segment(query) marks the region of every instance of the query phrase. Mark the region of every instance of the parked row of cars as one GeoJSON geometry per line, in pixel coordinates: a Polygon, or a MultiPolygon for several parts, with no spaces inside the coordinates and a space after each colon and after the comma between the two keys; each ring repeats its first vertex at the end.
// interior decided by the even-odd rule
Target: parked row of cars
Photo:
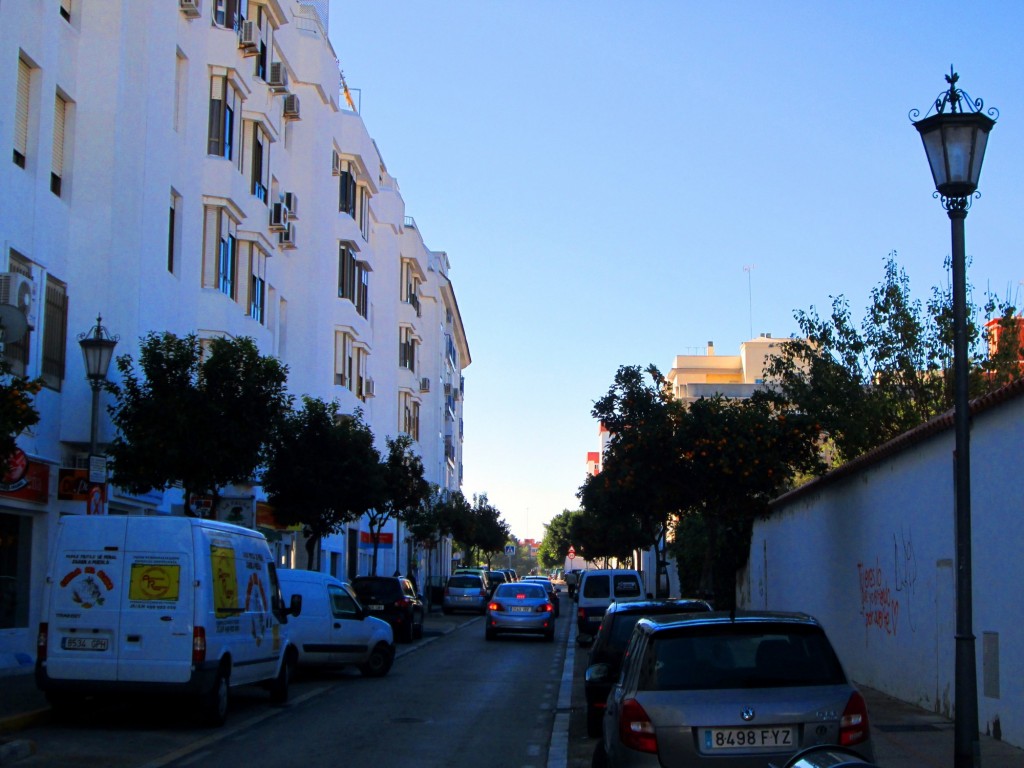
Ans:
{"type": "MultiPolygon", "coordinates": [[[[692,599],[612,599],[591,635],[591,611],[579,615],[579,643],[591,647],[585,680],[588,736],[597,737],[592,766],[626,767],[680,765],[722,768],[763,768],[769,765],[861,765],[873,758],[867,709],[863,698],[847,677],[820,623],[806,614],[768,612],[715,612],[707,601],[692,599]]],[[[585,578],[580,584],[579,597],[584,598],[585,578]]],[[[606,582],[614,594],[615,577],[606,582]]]]}

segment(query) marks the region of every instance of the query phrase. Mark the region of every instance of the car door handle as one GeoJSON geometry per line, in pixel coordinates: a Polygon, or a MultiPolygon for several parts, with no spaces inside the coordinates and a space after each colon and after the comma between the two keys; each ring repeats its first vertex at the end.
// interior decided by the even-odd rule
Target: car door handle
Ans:
{"type": "Polygon", "coordinates": [[[339,622],[335,622],[333,626],[334,626],[335,629],[339,629],[341,627],[341,623],[339,622]]]}

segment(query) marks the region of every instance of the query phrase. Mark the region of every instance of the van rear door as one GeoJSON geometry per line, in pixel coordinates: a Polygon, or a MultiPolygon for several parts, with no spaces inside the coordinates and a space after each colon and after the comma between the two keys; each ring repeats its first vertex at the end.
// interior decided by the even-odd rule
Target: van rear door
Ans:
{"type": "Polygon", "coordinates": [[[191,672],[193,633],[194,588],[192,526],[180,518],[129,517],[125,549],[124,588],[121,592],[121,612],[120,655],[117,674],[119,680],[175,683],[188,682],[191,672]]]}
{"type": "Polygon", "coordinates": [[[117,676],[118,639],[120,630],[120,601],[125,588],[123,572],[126,528],[126,517],[68,516],[60,520],[49,585],[47,674],[54,679],[75,680],[115,680],[117,676]]]}

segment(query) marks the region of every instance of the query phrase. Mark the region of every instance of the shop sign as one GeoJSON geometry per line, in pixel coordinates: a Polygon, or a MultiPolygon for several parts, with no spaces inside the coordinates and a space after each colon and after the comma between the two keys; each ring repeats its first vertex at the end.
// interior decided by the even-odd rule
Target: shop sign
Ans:
{"type": "Polygon", "coordinates": [[[21,449],[16,449],[8,463],[7,470],[0,480],[0,495],[45,504],[48,500],[49,474],[49,465],[31,460],[21,449]]]}

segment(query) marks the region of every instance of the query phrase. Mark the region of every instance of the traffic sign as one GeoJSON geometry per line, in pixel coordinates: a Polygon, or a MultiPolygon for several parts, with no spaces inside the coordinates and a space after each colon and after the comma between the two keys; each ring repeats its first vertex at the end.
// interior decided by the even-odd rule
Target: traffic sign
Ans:
{"type": "Polygon", "coordinates": [[[570,559],[574,559],[576,554],[574,548],[571,544],[568,550],[568,556],[570,559]]]}
{"type": "Polygon", "coordinates": [[[513,544],[507,544],[504,548],[504,553],[509,556],[512,556],[516,554],[516,546],[513,544]]]}

